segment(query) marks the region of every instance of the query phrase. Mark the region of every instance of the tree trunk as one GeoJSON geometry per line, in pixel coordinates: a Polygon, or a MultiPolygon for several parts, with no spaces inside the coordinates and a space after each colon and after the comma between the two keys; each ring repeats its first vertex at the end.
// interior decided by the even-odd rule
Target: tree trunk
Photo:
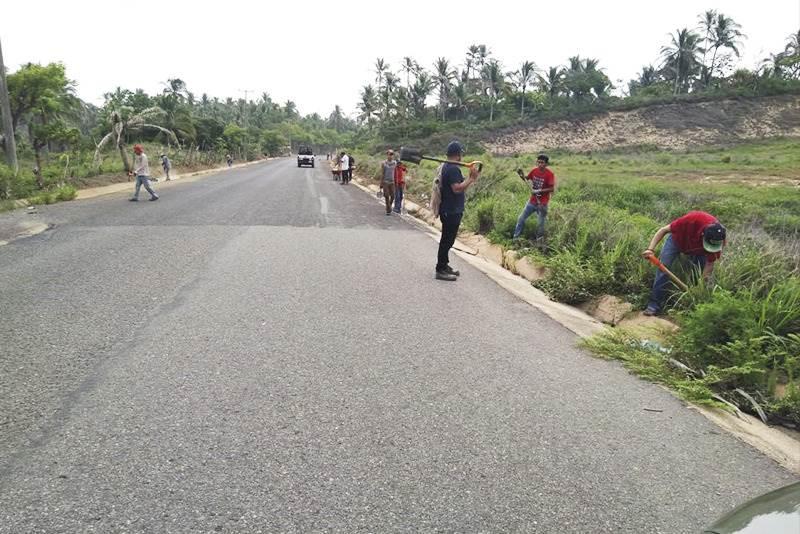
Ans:
{"type": "Polygon", "coordinates": [[[521,119],[524,119],[525,103],[525,87],[523,86],[522,94],[521,109],[521,119]]]}
{"type": "MultiPolygon", "coordinates": [[[[118,149],[123,163],[124,169],[126,173],[131,173],[132,167],[128,155],[123,142],[121,139],[118,145],[118,149]]],[[[130,182],[130,177],[129,180],[130,182]]]]}
{"type": "Polygon", "coordinates": [[[706,74],[706,80],[704,86],[704,88],[708,86],[713,75],[713,71],[715,63],[716,56],[718,51],[718,47],[715,47],[710,66],[708,71],[706,74]]]}
{"type": "Polygon", "coordinates": [[[675,77],[674,95],[678,94],[679,87],[680,73],[680,60],[679,62],[680,57],[676,58],[675,77]]]}
{"type": "MultiPolygon", "coordinates": [[[[6,81],[5,67],[3,61],[2,48],[0,45],[0,116],[2,116],[2,130],[4,134],[4,145],[7,163],[15,175],[18,171],[18,165],[16,149],[16,141],[14,135],[16,126],[16,122],[11,114],[9,98],[6,81]]],[[[10,195],[9,184],[4,185],[5,190],[0,192],[6,196],[10,195]]]]}
{"type": "Polygon", "coordinates": [[[490,104],[490,122],[493,122],[493,115],[494,103],[494,99],[491,99],[490,104]]]}

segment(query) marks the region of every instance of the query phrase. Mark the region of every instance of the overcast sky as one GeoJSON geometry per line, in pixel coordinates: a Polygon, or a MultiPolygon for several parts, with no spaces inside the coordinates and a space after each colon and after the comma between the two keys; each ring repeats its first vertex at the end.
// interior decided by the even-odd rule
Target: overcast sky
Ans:
{"type": "Polygon", "coordinates": [[[166,79],[179,76],[196,95],[243,97],[268,92],[277,101],[294,100],[302,114],[317,112],[326,117],[337,103],[348,113],[354,112],[362,85],[374,82],[373,66],[377,57],[383,57],[397,70],[404,55],[430,67],[439,55],[462,65],[468,45],[484,43],[509,71],[525,60],[532,60],[541,68],[562,64],[572,55],[597,58],[612,82],[631,79],[643,64],[657,62],[660,48],[676,28],[696,26],[699,14],[707,9],[719,9],[741,24],[746,37],[741,65],[751,68],[770,53],[782,49],[789,35],[800,28],[800,0],[672,0],[668,2],[633,0],[530,2],[501,0],[448,2],[410,0],[392,3],[339,1],[249,2],[238,0],[193,2],[139,0],[131,2],[40,0],[3,0],[0,9],[0,37],[7,67],[15,71],[22,63],[61,61],[66,65],[68,76],[76,82],[80,98],[100,105],[103,94],[119,86],[159,93],[166,79]]]}

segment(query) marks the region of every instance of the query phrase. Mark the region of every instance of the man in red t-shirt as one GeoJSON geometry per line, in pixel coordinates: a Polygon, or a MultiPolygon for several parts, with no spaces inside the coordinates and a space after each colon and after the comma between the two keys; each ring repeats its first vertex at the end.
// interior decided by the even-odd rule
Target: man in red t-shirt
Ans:
{"type": "MultiPolygon", "coordinates": [[[[654,255],[654,250],[664,237],[669,234],[660,255],[660,260],[668,269],[680,253],[687,255],[695,266],[702,268],[702,275],[706,280],[710,279],[715,263],[721,256],[721,251],[725,243],[726,235],[726,229],[714,216],[702,211],[693,211],[675,220],[671,224],[659,229],[642,255],[646,258],[654,255]]],[[[661,310],[665,289],[669,280],[666,274],[658,270],[648,305],[644,312],[645,315],[657,315],[661,310]]]]}
{"type": "Polygon", "coordinates": [[[397,213],[401,213],[404,194],[405,179],[407,168],[402,162],[398,161],[397,165],[395,168],[394,180],[395,186],[395,198],[393,211],[397,213]]]}
{"type": "Polygon", "coordinates": [[[522,179],[530,182],[532,193],[531,197],[519,217],[514,232],[513,237],[518,238],[522,233],[526,220],[535,212],[538,216],[538,223],[536,231],[536,238],[541,239],[544,234],[544,229],[550,197],[555,187],[555,177],[551,170],[547,167],[549,163],[549,156],[542,154],[537,157],[537,165],[526,177],[520,168],[517,172],[522,179]]]}

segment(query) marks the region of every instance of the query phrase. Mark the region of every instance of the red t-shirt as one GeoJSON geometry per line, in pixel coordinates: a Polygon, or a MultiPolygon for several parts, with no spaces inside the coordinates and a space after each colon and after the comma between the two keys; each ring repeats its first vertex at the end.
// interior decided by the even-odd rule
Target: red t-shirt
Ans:
{"type": "Polygon", "coordinates": [[[688,255],[698,256],[705,255],[709,263],[712,263],[721,257],[721,252],[712,253],[706,252],[703,246],[703,231],[708,225],[719,222],[716,218],[706,212],[698,211],[693,211],[673,221],[670,225],[670,229],[673,241],[681,252],[688,255]]]}
{"type": "Polygon", "coordinates": [[[394,181],[396,186],[403,187],[405,182],[405,175],[407,168],[401,163],[397,163],[399,164],[395,167],[394,176],[394,181]]]}
{"type": "MultiPolygon", "coordinates": [[[[546,168],[542,170],[537,166],[528,174],[527,179],[532,181],[532,189],[548,189],[554,187],[555,183],[555,177],[553,173],[550,169],[546,168]]],[[[547,205],[550,199],[551,193],[543,193],[537,196],[532,194],[530,199],[530,203],[535,204],[540,203],[543,205],[547,205]]]]}

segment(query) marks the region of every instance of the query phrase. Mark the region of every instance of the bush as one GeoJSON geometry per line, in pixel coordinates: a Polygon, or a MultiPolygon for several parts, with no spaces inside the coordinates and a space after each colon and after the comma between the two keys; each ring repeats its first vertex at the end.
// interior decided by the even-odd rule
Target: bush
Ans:
{"type": "Polygon", "coordinates": [[[69,201],[74,200],[77,196],[78,190],[73,186],[68,184],[59,188],[55,193],[55,199],[58,201],[69,201]]]}

